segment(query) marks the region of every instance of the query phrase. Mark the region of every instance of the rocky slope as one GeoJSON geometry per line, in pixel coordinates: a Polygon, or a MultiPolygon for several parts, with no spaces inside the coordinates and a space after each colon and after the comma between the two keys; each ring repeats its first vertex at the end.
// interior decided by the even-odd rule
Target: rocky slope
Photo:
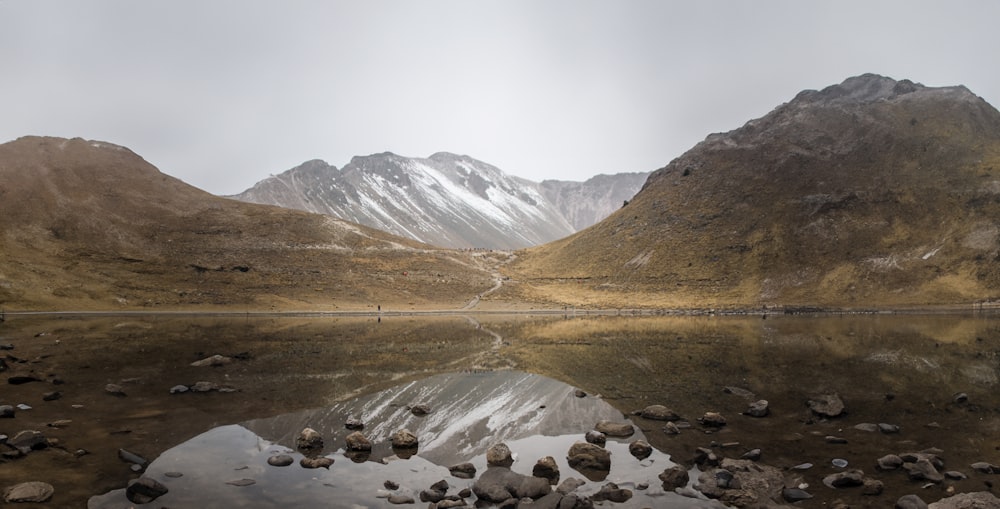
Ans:
{"type": "Polygon", "coordinates": [[[1000,112],[963,86],[935,88],[875,75],[862,75],[818,91],[804,91],[769,114],[728,133],[714,134],[652,175],[630,204],[595,226],[571,237],[524,252],[510,274],[523,282],[520,295],[544,296],[561,303],[624,306],[734,306],[809,305],[858,307],[971,303],[1000,296],[1000,112]]]}
{"type": "Polygon", "coordinates": [[[585,183],[551,181],[541,184],[508,175],[498,168],[469,157],[441,152],[426,158],[411,158],[388,153],[353,158],[349,164],[339,170],[323,161],[313,160],[263,181],[232,198],[244,201],[281,206],[329,215],[442,247],[511,249],[535,245],[564,237],[607,216],[641,187],[645,174],[596,177],[585,183]]]}
{"type": "Polygon", "coordinates": [[[458,306],[493,284],[489,274],[478,269],[476,255],[445,251],[326,216],[234,201],[210,195],[162,173],[128,149],[106,143],[74,139],[26,137],[0,146],[0,304],[5,309],[68,309],[227,307],[246,309],[335,309],[339,306],[364,307],[389,302],[409,306],[458,306]]]}

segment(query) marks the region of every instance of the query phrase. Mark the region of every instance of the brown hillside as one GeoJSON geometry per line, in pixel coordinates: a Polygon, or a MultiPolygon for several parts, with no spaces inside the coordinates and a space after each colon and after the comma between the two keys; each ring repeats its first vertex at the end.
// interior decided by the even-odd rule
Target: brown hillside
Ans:
{"type": "Polygon", "coordinates": [[[215,197],[164,174],[129,150],[109,144],[76,139],[26,137],[0,146],[0,306],[8,309],[83,309],[220,307],[253,310],[320,310],[373,307],[378,304],[411,307],[458,306],[493,284],[489,274],[475,267],[471,256],[438,249],[328,217],[215,197]]]}
{"type": "Polygon", "coordinates": [[[963,87],[933,88],[866,74],[819,91],[805,91],[762,118],[728,133],[713,135],[652,175],[633,201],[606,220],[571,237],[523,252],[510,270],[523,294],[571,305],[704,307],[794,305],[861,307],[968,303],[1000,296],[1000,112],[963,87]]]}

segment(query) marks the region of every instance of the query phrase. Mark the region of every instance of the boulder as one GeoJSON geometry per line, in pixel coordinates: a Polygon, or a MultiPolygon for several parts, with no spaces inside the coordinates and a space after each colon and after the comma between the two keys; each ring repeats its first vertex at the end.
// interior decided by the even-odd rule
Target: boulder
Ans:
{"type": "Polygon", "coordinates": [[[152,501],[168,492],[168,488],[154,479],[143,476],[129,483],[126,489],[126,497],[131,501],[138,504],[144,504],[152,501]]]}
{"type": "Polygon", "coordinates": [[[811,398],[807,401],[807,405],[813,413],[821,417],[831,418],[843,415],[845,411],[845,406],[842,400],[838,394],[823,394],[811,398]]]}
{"type": "Polygon", "coordinates": [[[617,437],[628,437],[634,434],[634,428],[632,424],[625,422],[614,422],[606,420],[602,420],[595,425],[594,429],[608,436],[617,437]]]}
{"type": "Polygon", "coordinates": [[[299,462],[301,467],[309,469],[324,468],[328,468],[334,463],[334,459],[329,457],[303,457],[299,462]]]}
{"type": "Polygon", "coordinates": [[[449,470],[452,476],[464,479],[473,479],[475,476],[477,471],[475,467],[472,463],[463,463],[449,467],[449,470]]]}
{"type": "Polygon", "coordinates": [[[689,483],[690,477],[687,469],[678,465],[666,469],[658,476],[662,483],[662,488],[666,491],[673,491],[679,488],[683,488],[689,483]]]}
{"type": "Polygon", "coordinates": [[[749,403],[748,409],[744,412],[744,416],[745,415],[758,418],[765,417],[769,414],[769,402],[762,399],[757,401],[749,403]]]}
{"type": "Polygon", "coordinates": [[[943,499],[925,506],[929,509],[1000,509],[1000,498],[998,498],[990,492],[982,491],[983,492],[965,493],[958,494],[943,499]]]}
{"type": "Polygon", "coordinates": [[[498,466],[492,466],[485,471],[473,485],[472,490],[477,497],[487,502],[500,504],[512,499],[517,500],[525,498],[538,499],[552,491],[548,480],[539,477],[527,476],[513,472],[509,468],[498,466]]]}
{"type": "Polygon", "coordinates": [[[635,440],[629,444],[629,451],[631,455],[640,460],[648,458],[653,453],[653,448],[646,441],[640,440],[635,440]]]}
{"type": "Polygon", "coordinates": [[[638,415],[646,419],[664,421],[675,421],[680,419],[680,416],[674,411],[663,405],[651,405],[635,413],[638,415]]]}
{"type": "Polygon", "coordinates": [[[346,447],[347,451],[357,451],[370,452],[372,449],[372,444],[360,431],[355,431],[345,437],[346,447]]]}
{"type": "Polygon", "coordinates": [[[557,485],[560,477],[559,467],[554,458],[550,456],[546,456],[546,457],[539,459],[534,466],[532,472],[532,476],[546,479],[552,485],[557,485]]]}
{"type": "Polygon", "coordinates": [[[5,489],[3,493],[3,498],[6,503],[43,503],[49,500],[54,493],[54,487],[47,483],[38,481],[31,481],[17,484],[5,489]]]}
{"type": "Polygon", "coordinates": [[[611,463],[611,453],[603,448],[593,444],[582,442],[578,442],[572,445],[568,453],[567,459],[570,466],[580,472],[596,470],[606,472],[610,471],[611,463]]]}
{"type": "Polygon", "coordinates": [[[401,429],[394,433],[391,438],[391,445],[393,448],[406,449],[418,448],[418,440],[415,434],[407,429],[401,429]]]}
{"type": "Polygon", "coordinates": [[[589,443],[603,447],[606,443],[607,437],[605,434],[595,430],[590,430],[585,435],[585,441],[589,443]]]}
{"type": "Polygon", "coordinates": [[[488,466],[497,466],[509,468],[514,462],[511,451],[505,443],[500,443],[492,446],[487,450],[486,458],[488,466]]]}
{"type": "Polygon", "coordinates": [[[296,438],[296,447],[301,450],[313,450],[322,449],[324,445],[324,441],[322,435],[312,428],[306,427],[300,432],[296,438]]]}
{"type": "Polygon", "coordinates": [[[281,467],[288,466],[295,462],[292,456],[285,454],[280,454],[278,455],[270,456],[267,461],[268,465],[281,467]]]}

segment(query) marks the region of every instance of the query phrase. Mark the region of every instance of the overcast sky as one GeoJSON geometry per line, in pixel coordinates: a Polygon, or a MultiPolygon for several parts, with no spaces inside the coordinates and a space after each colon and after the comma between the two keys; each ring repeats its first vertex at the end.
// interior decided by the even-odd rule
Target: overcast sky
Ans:
{"type": "Polygon", "coordinates": [[[963,84],[995,106],[1000,104],[1000,1],[820,1],[438,0],[266,1],[244,0],[0,0],[0,143],[26,135],[81,137],[125,145],[166,173],[215,194],[232,194],[312,158],[342,167],[354,156],[386,151],[421,158],[439,151],[463,153],[528,179],[584,180],[596,174],[658,169],[713,132],[728,131],[765,114],[803,89],[819,89],[867,71],[935,86],[963,84]]]}

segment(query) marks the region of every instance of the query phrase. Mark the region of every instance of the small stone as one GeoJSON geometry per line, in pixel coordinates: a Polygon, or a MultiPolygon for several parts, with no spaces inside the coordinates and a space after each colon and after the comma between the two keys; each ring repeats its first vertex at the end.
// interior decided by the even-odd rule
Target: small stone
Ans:
{"type": "Polygon", "coordinates": [[[878,430],[885,434],[896,434],[900,432],[900,426],[894,424],[884,423],[878,423],[878,430]]]}
{"type": "Polygon", "coordinates": [[[826,436],[825,439],[826,442],[832,444],[847,444],[848,442],[846,438],[834,436],[826,436]]]}
{"type": "Polygon", "coordinates": [[[663,428],[662,430],[665,434],[670,435],[676,435],[680,434],[680,428],[676,424],[672,422],[668,422],[663,428]]]}
{"type": "Polygon", "coordinates": [[[556,489],[557,493],[565,495],[570,493],[574,491],[587,483],[581,479],[571,477],[564,480],[556,489]]]}
{"type": "Polygon", "coordinates": [[[834,467],[839,468],[846,468],[848,465],[848,461],[844,459],[840,458],[836,458],[832,460],[831,459],[831,463],[834,467]]]}
{"type": "Polygon", "coordinates": [[[547,479],[552,486],[558,484],[560,473],[558,465],[554,458],[550,456],[547,456],[538,460],[532,470],[532,476],[547,479]]]}
{"type": "Polygon", "coordinates": [[[877,496],[882,494],[884,490],[884,483],[879,480],[866,478],[863,482],[862,494],[868,496],[877,496]]]}
{"type": "Polygon", "coordinates": [[[574,392],[574,396],[578,398],[585,398],[588,394],[582,390],[578,389],[577,388],[574,392]]]}
{"type": "Polygon", "coordinates": [[[105,386],[105,392],[114,396],[119,397],[123,397],[127,395],[121,385],[110,383],[105,386]]]}
{"type": "Polygon", "coordinates": [[[14,485],[4,490],[4,501],[7,503],[43,503],[48,501],[54,493],[54,488],[48,483],[37,481],[31,481],[14,485]]]}
{"type": "Polygon", "coordinates": [[[590,430],[585,435],[585,441],[592,444],[598,445],[603,447],[606,443],[607,437],[605,434],[595,430],[590,430]]]}
{"type": "Polygon", "coordinates": [[[474,479],[476,472],[476,467],[471,463],[463,463],[449,467],[449,469],[452,476],[464,479],[474,479]]]}
{"type": "Polygon", "coordinates": [[[959,404],[966,403],[968,400],[968,396],[965,392],[961,392],[956,394],[953,396],[953,402],[959,404]]]}
{"type": "Polygon", "coordinates": [[[190,389],[188,386],[184,385],[176,385],[169,390],[170,394],[176,394],[185,393],[189,391],[190,389]]]}
{"type": "Polygon", "coordinates": [[[19,410],[24,410],[22,411],[32,410],[32,407],[29,405],[21,403],[15,407],[19,410]]]}
{"type": "Polygon", "coordinates": [[[59,399],[62,397],[62,393],[58,391],[54,391],[50,392],[43,393],[42,400],[45,401],[54,401],[59,399]]]}
{"type": "Polygon", "coordinates": [[[595,430],[603,433],[608,436],[617,437],[628,437],[634,434],[634,428],[632,424],[626,423],[621,423],[604,420],[597,422],[594,428],[595,430]]]}
{"type": "Polygon", "coordinates": [[[838,488],[860,486],[864,484],[864,472],[855,469],[831,474],[827,476],[823,479],[823,483],[827,486],[833,488],[838,488]]]}
{"type": "Polygon", "coordinates": [[[225,482],[227,483],[225,484],[242,487],[253,485],[257,483],[255,480],[247,478],[240,479],[233,480],[225,482]]]}
{"type": "Polygon", "coordinates": [[[879,426],[874,423],[860,423],[856,425],[855,424],[854,429],[861,431],[874,432],[879,430],[879,426]]]}
{"type": "Polygon", "coordinates": [[[291,465],[294,461],[293,457],[289,455],[285,454],[280,454],[278,455],[271,456],[267,459],[267,463],[272,466],[282,467],[291,465]]]}
{"type": "Polygon", "coordinates": [[[967,479],[967,475],[961,472],[952,470],[953,471],[947,471],[942,474],[947,478],[954,480],[962,480],[967,479]]]}
{"type": "Polygon", "coordinates": [[[372,450],[372,444],[360,431],[355,431],[345,437],[346,447],[348,451],[363,451],[367,452],[372,450]]]}
{"type": "Polygon", "coordinates": [[[131,501],[138,504],[143,504],[148,503],[165,494],[169,491],[167,487],[155,480],[151,478],[143,476],[135,480],[128,485],[126,489],[126,497],[131,501]]]}
{"type": "Polygon", "coordinates": [[[593,501],[608,501],[616,503],[623,503],[629,500],[632,496],[632,492],[631,490],[619,488],[617,484],[609,482],[601,487],[599,491],[592,496],[593,501]]]}
{"type": "Polygon", "coordinates": [[[345,429],[356,431],[364,429],[364,423],[359,419],[353,418],[349,418],[345,423],[345,429]]]}
{"type": "Polygon", "coordinates": [[[878,458],[877,463],[878,468],[882,470],[892,470],[897,469],[902,466],[904,462],[900,456],[892,454],[890,454],[882,457],[878,458]]]}
{"type": "Polygon", "coordinates": [[[490,466],[499,466],[509,468],[514,462],[511,451],[505,443],[502,443],[493,445],[489,448],[486,455],[487,463],[490,466]]]}
{"type": "Polygon", "coordinates": [[[390,480],[386,480],[383,484],[384,487],[388,490],[394,491],[395,490],[399,489],[400,485],[399,484],[395,482],[390,480]]]}
{"type": "Polygon", "coordinates": [[[14,437],[7,440],[7,445],[11,446],[25,454],[33,450],[39,450],[48,447],[48,442],[41,432],[34,430],[23,430],[14,435],[14,437]]]}
{"type": "Polygon", "coordinates": [[[991,464],[987,462],[977,462],[970,465],[970,468],[978,472],[987,474],[1000,473],[1000,468],[996,465],[991,464]]]}
{"type": "Polygon", "coordinates": [[[411,496],[399,494],[392,494],[387,499],[389,503],[397,505],[411,504],[415,504],[415,499],[411,496]]]}
{"type": "Polygon", "coordinates": [[[741,456],[741,458],[753,461],[757,461],[761,458],[762,452],[760,448],[755,448],[748,451],[741,456]]]}
{"type": "Polygon", "coordinates": [[[716,412],[706,412],[703,417],[699,418],[698,422],[704,426],[709,427],[720,427],[725,426],[727,422],[725,418],[720,413],[716,412]]]}
{"type": "Polygon", "coordinates": [[[213,382],[205,381],[199,381],[190,387],[190,391],[200,393],[215,391],[219,390],[219,385],[213,382]]]}
{"type": "Polygon", "coordinates": [[[839,395],[835,394],[825,394],[816,396],[807,401],[807,406],[816,414],[821,417],[828,417],[830,418],[837,417],[843,414],[845,410],[845,406],[839,395]]]}
{"type": "Polygon", "coordinates": [[[425,404],[419,404],[411,407],[410,410],[413,415],[419,416],[423,416],[428,414],[432,411],[429,406],[425,404]]]}
{"type": "Polygon", "coordinates": [[[665,421],[675,421],[680,419],[680,416],[674,411],[663,405],[650,405],[639,411],[637,414],[645,419],[665,421]]]}
{"type": "Polygon", "coordinates": [[[231,358],[216,354],[198,361],[192,362],[190,365],[194,367],[201,367],[210,366],[215,367],[224,365],[232,362],[231,358]]]}
{"type": "Polygon", "coordinates": [[[813,498],[813,495],[801,489],[797,488],[785,488],[782,492],[782,496],[786,502],[793,503],[813,498]]]}
{"type": "Polygon", "coordinates": [[[123,449],[118,449],[118,456],[121,460],[132,464],[137,465],[143,468],[148,464],[148,460],[136,453],[123,449]]]}
{"type": "Polygon", "coordinates": [[[42,380],[32,376],[13,376],[8,378],[8,383],[11,385],[22,385],[28,383],[34,382],[38,382],[42,381],[42,380]]]}
{"type": "Polygon", "coordinates": [[[0,405],[0,418],[14,418],[16,413],[15,407],[11,405],[0,405]]]}
{"type": "Polygon", "coordinates": [[[609,471],[611,464],[610,452],[601,447],[593,444],[582,442],[577,442],[571,446],[567,456],[568,462],[571,467],[579,471],[586,470],[609,471]]]}
{"type": "Polygon", "coordinates": [[[170,478],[178,478],[183,477],[183,473],[174,471],[169,471],[164,473],[164,476],[170,478]]]}
{"type": "Polygon", "coordinates": [[[743,413],[746,415],[752,417],[760,418],[765,417],[769,414],[769,402],[763,399],[750,403],[746,412],[743,413]]]}
{"type": "Polygon", "coordinates": [[[650,444],[642,440],[636,440],[629,444],[629,453],[639,460],[647,459],[652,453],[653,449],[650,444]]]}
{"type": "Polygon", "coordinates": [[[48,427],[57,428],[64,428],[69,426],[72,422],[72,420],[64,419],[62,420],[57,420],[47,424],[48,427]]]}
{"type": "Polygon", "coordinates": [[[313,458],[307,457],[303,457],[299,462],[301,467],[307,469],[328,468],[334,464],[334,459],[329,457],[317,457],[313,458]]]}

